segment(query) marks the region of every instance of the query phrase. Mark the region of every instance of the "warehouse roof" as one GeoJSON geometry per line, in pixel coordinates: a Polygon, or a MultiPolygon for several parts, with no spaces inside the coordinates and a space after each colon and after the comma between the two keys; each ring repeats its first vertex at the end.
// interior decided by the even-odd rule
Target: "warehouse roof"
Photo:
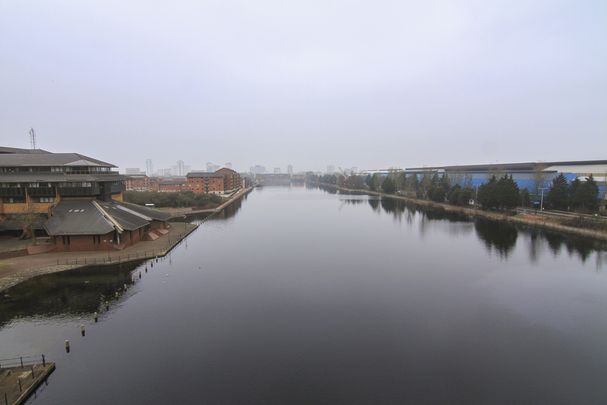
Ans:
{"type": "Polygon", "coordinates": [[[115,165],[76,153],[5,153],[0,155],[0,167],[40,166],[86,166],[109,167],[116,167],[115,165]]]}
{"type": "Polygon", "coordinates": [[[532,171],[541,170],[544,168],[552,166],[561,166],[565,165],[569,166],[574,165],[582,166],[591,165],[607,165],[607,160],[589,160],[587,161],[571,161],[549,162],[534,162],[512,163],[481,164],[477,165],[464,165],[442,166],[407,168],[406,171],[428,171],[435,170],[458,171],[492,171],[496,170],[509,171],[532,171]]]}

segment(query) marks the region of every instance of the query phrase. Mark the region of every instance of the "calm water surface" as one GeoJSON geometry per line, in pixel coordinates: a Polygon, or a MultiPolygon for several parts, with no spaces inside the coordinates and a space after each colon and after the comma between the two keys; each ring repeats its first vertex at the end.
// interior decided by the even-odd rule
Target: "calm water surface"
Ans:
{"type": "Polygon", "coordinates": [[[604,252],[589,242],[515,228],[506,225],[421,210],[394,201],[301,188],[267,188],[255,190],[243,203],[204,224],[166,258],[144,273],[145,264],[119,268],[87,269],[40,277],[12,289],[0,301],[0,358],[42,353],[57,363],[57,371],[30,402],[37,404],[162,404],[171,403],[238,404],[336,404],[473,403],[530,404],[607,403],[607,279],[604,252]],[[137,280],[93,325],[92,313],[100,309],[100,302],[133,279],[137,280]],[[73,342],[70,355],[62,350],[65,338],[73,342]],[[86,338],[79,335],[80,324],[87,325],[86,338]]]}

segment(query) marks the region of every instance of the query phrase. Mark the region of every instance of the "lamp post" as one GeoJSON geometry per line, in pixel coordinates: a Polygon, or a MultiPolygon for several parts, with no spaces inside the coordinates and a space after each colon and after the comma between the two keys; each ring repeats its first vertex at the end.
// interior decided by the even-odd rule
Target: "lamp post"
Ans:
{"type": "Polygon", "coordinates": [[[546,188],[540,188],[541,193],[540,208],[541,213],[543,210],[544,194],[544,190],[546,190],[546,188]]]}

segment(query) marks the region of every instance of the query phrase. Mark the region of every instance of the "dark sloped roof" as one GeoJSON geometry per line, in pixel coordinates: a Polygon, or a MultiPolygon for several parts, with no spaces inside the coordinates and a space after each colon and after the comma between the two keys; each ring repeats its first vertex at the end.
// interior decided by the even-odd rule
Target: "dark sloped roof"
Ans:
{"type": "Polygon", "coordinates": [[[140,215],[135,214],[126,210],[120,209],[120,207],[117,203],[113,202],[108,202],[96,201],[97,204],[102,207],[105,213],[112,217],[112,219],[118,223],[122,229],[132,231],[140,228],[145,226],[149,224],[149,220],[140,215]]]}
{"type": "Polygon", "coordinates": [[[48,234],[53,236],[62,235],[102,235],[114,231],[114,226],[97,208],[94,204],[92,199],[75,199],[73,200],[63,200],[52,209],[52,215],[45,224],[45,228],[48,234]]]}
{"type": "Polygon", "coordinates": [[[4,154],[0,154],[0,167],[33,166],[89,166],[112,167],[116,167],[115,165],[76,153],[8,153],[4,154]]]}
{"type": "Polygon", "coordinates": [[[124,207],[128,209],[150,218],[154,220],[162,221],[166,221],[173,217],[173,215],[169,213],[139,205],[130,203],[122,202],[115,202],[116,204],[124,207]]]}
{"type": "Polygon", "coordinates": [[[83,182],[106,181],[120,181],[124,180],[124,176],[119,174],[68,174],[59,172],[55,173],[47,172],[49,173],[10,173],[8,174],[4,173],[0,174],[0,182],[9,183],[41,182],[49,182],[53,183],[58,182],[83,182]]]}
{"type": "Polygon", "coordinates": [[[24,149],[20,148],[4,147],[0,146],[0,154],[7,154],[23,153],[21,154],[30,153],[52,153],[45,150],[39,149],[24,149]]]}

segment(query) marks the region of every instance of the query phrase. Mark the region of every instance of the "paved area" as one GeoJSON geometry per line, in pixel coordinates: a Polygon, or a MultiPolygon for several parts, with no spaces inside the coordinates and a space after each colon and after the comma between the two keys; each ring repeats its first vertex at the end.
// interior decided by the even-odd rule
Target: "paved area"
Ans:
{"type": "Polygon", "coordinates": [[[45,365],[41,364],[37,364],[29,366],[4,368],[0,369],[0,404],[23,404],[29,396],[34,392],[39,385],[43,383],[48,376],[54,371],[55,367],[54,363],[46,363],[45,365]]]}
{"type": "Polygon", "coordinates": [[[193,224],[173,222],[168,234],[162,236],[154,241],[143,241],[121,250],[82,252],[57,252],[10,258],[0,260],[0,291],[10,287],[30,278],[38,275],[56,272],[92,264],[110,264],[164,255],[198,226],[193,224]]]}

